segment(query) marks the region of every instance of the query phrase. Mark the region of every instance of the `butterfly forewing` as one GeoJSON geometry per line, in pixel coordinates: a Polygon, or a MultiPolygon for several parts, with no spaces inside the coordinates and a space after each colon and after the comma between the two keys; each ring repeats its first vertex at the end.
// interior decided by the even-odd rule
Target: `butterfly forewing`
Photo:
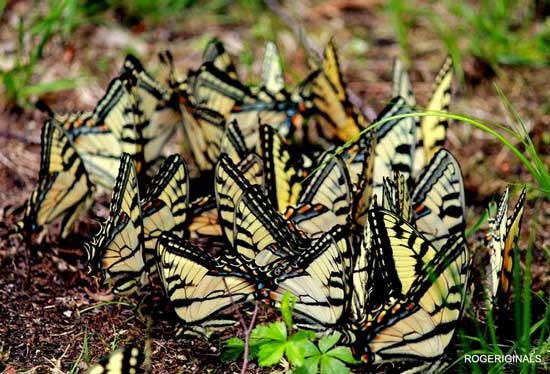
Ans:
{"type": "Polygon", "coordinates": [[[185,231],[189,198],[189,183],[187,169],[182,157],[178,155],[173,155],[165,160],[159,171],[151,180],[141,202],[142,207],[144,238],[144,254],[148,272],[152,274],[156,273],[154,257],[157,239],[161,232],[168,231],[179,237],[183,237],[185,231]]]}
{"type": "Polygon", "coordinates": [[[283,270],[277,279],[278,288],[274,293],[277,303],[281,300],[285,292],[289,291],[292,295],[296,296],[296,303],[294,309],[300,316],[314,325],[308,325],[318,329],[337,324],[344,310],[349,292],[349,283],[351,275],[351,251],[345,227],[337,225],[314,242],[312,246],[294,258],[286,259],[287,268],[283,270]]]}
{"type": "Polygon", "coordinates": [[[381,198],[382,194],[383,178],[392,176],[394,171],[402,174],[406,180],[409,186],[411,183],[412,167],[414,151],[416,125],[413,117],[407,117],[395,119],[388,119],[391,117],[410,113],[411,111],[404,99],[399,97],[392,100],[386,107],[375,122],[381,122],[377,129],[377,140],[375,148],[375,156],[373,170],[373,194],[381,198]]]}
{"type": "Polygon", "coordinates": [[[143,226],[137,177],[134,165],[130,155],[124,153],[121,158],[119,171],[113,192],[110,208],[110,216],[101,226],[100,230],[91,240],[87,246],[88,256],[91,266],[100,272],[103,283],[111,284],[115,294],[129,294],[138,289],[146,280],[145,264],[143,254],[143,226]]]}
{"type": "Polygon", "coordinates": [[[39,184],[33,191],[26,205],[24,217],[16,226],[18,231],[23,231],[24,236],[29,235],[45,225],[50,225],[61,218],[61,237],[66,237],[75,221],[83,211],[87,210],[92,202],[95,187],[90,180],[80,157],[69,141],[65,131],[52,120],[48,120],[44,125],[41,137],[41,159],[39,175],[39,184]]]}
{"type": "Polygon", "coordinates": [[[216,318],[220,313],[244,301],[253,295],[255,289],[248,280],[239,274],[237,270],[227,269],[224,265],[201,249],[168,233],[163,233],[159,238],[157,246],[157,263],[166,295],[171,302],[179,318],[188,325],[210,323],[209,320],[216,318]]]}
{"type": "MultiPolygon", "coordinates": [[[[413,176],[417,176],[422,168],[429,162],[434,155],[445,143],[448,124],[448,118],[433,115],[423,116],[419,124],[419,128],[417,132],[417,136],[416,149],[414,163],[415,168],[413,176]]],[[[433,92],[425,111],[444,112],[448,112],[451,99],[451,93],[453,74],[453,65],[451,57],[447,56],[435,80],[433,87],[433,92]]]]}
{"type": "Polygon", "coordinates": [[[465,196],[463,179],[458,163],[448,150],[442,149],[436,153],[420,177],[414,189],[412,196],[417,228],[433,242],[436,247],[441,247],[449,237],[465,231],[465,196]]]}

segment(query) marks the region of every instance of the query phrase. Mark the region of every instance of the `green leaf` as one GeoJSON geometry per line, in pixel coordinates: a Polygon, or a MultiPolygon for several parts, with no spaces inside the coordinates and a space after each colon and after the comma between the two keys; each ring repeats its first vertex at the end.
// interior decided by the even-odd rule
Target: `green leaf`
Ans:
{"type": "Polygon", "coordinates": [[[318,369],[319,363],[321,357],[319,355],[312,357],[310,357],[305,359],[303,365],[295,369],[294,372],[296,374],[316,374],[318,373],[318,369]]]}
{"type": "Polygon", "coordinates": [[[321,352],[326,352],[336,344],[339,340],[342,334],[336,331],[334,333],[330,335],[326,335],[321,338],[319,342],[319,347],[321,352]]]}
{"type": "Polygon", "coordinates": [[[224,350],[222,352],[221,357],[222,361],[234,361],[240,357],[241,357],[244,351],[244,341],[241,339],[236,337],[232,337],[228,339],[223,343],[224,350]]]}
{"type": "Polygon", "coordinates": [[[267,326],[261,325],[254,328],[251,335],[251,340],[259,341],[260,340],[270,340],[281,341],[283,342],[287,340],[287,331],[284,323],[280,321],[275,321],[277,322],[272,323],[267,326]]]}
{"type": "Polygon", "coordinates": [[[323,374],[347,374],[351,372],[349,368],[341,361],[330,356],[322,355],[320,363],[321,368],[320,373],[323,374]]]}
{"type": "Polygon", "coordinates": [[[302,343],[306,341],[294,342],[290,341],[286,343],[285,353],[289,361],[293,366],[298,367],[302,366],[304,362],[304,353],[305,351],[302,343]]]}
{"type": "Polygon", "coordinates": [[[278,342],[273,342],[269,343],[262,344],[259,348],[258,355],[258,361],[261,366],[272,366],[280,362],[281,358],[282,358],[285,351],[285,347],[286,343],[278,342]]]}
{"type": "Polygon", "coordinates": [[[319,356],[321,353],[317,347],[312,341],[308,340],[307,339],[304,343],[304,356],[307,357],[319,356]]]}
{"type": "Polygon", "coordinates": [[[308,340],[315,339],[315,333],[314,331],[306,330],[301,330],[289,337],[289,341],[293,341],[308,340]]]}
{"type": "Polygon", "coordinates": [[[326,353],[327,356],[333,357],[350,364],[357,364],[361,362],[360,360],[356,360],[353,356],[351,349],[348,347],[341,346],[337,346],[326,353]]]}

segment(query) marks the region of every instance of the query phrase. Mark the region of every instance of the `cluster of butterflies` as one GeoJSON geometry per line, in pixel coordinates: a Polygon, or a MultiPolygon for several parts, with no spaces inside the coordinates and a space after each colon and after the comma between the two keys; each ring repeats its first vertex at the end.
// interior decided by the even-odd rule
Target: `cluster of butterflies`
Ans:
{"type": "MultiPolygon", "coordinates": [[[[214,41],[207,47],[201,67],[182,78],[174,67],[169,52],[161,56],[170,69],[166,85],[149,75],[135,57],[127,56],[121,75],[114,79],[93,112],[62,115],[51,112],[42,132],[42,157],[38,186],[31,195],[17,230],[27,236],[54,222],[61,221],[61,236],[66,236],[77,218],[91,205],[97,184],[113,191],[109,216],[85,247],[91,269],[118,295],[132,294],[150,282],[160,282],[180,321],[190,329],[217,328],[236,323],[230,314],[234,306],[249,302],[264,303],[277,309],[287,291],[297,298],[294,309],[298,325],[318,330],[342,331],[342,343],[369,364],[406,361],[413,371],[436,369],[460,319],[466,295],[471,255],[465,240],[465,195],[460,166],[444,145],[447,123],[443,116],[414,117],[416,103],[408,75],[399,61],[394,62],[393,97],[371,127],[349,100],[333,43],[327,45],[322,63],[311,62],[313,72],[293,90],[285,87],[279,55],[273,43],[266,47],[261,87],[249,87],[239,81],[237,70],[220,42],[214,41]],[[183,153],[162,158],[162,150],[179,125],[184,129],[183,153]]],[[[509,291],[513,250],[520,228],[525,191],[508,217],[508,189],[498,205],[496,216],[490,218],[486,246],[490,254],[487,276],[490,300],[509,291]]],[[[445,113],[451,100],[452,63],[446,59],[437,77],[427,110],[445,113]]]]}

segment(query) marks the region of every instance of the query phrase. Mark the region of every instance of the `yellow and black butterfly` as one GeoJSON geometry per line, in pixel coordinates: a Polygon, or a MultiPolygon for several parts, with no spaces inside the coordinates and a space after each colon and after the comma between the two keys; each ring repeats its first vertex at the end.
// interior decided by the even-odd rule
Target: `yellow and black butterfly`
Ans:
{"type": "Polygon", "coordinates": [[[285,293],[289,292],[296,297],[295,312],[305,322],[298,325],[316,329],[325,329],[339,324],[346,308],[350,292],[351,268],[351,247],[348,239],[349,234],[345,226],[336,225],[330,230],[317,237],[308,248],[293,256],[284,257],[266,266],[272,269],[267,273],[274,276],[276,287],[267,288],[263,293],[264,301],[274,306],[279,307],[285,293]]]}
{"type": "Polygon", "coordinates": [[[373,190],[372,194],[380,198],[383,196],[383,189],[384,177],[391,177],[395,171],[403,175],[408,185],[411,185],[411,177],[412,175],[416,125],[413,117],[409,117],[387,120],[392,116],[406,114],[411,112],[410,108],[403,98],[397,97],[388,104],[375,121],[380,123],[376,130],[377,134],[376,144],[374,150],[373,183],[373,190]]]}
{"type": "Polygon", "coordinates": [[[219,318],[219,314],[231,307],[248,300],[258,300],[273,306],[278,306],[287,290],[297,297],[295,309],[297,314],[318,328],[335,325],[339,320],[343,312],[346,298],[348,270],[343,261],[343,253],[350,251],[344,227],[336,227],[311,244],[311,248],[295,256],[283,258],[264,266],[258,266],[245,262],[239,262],[239,257],[231,258],[230,249],[217,259],[186,241],[178,240],[167,233],[162,234],[158,242],[159,268],[166,293],[179,317],[188,325],[219,326],[226,324],[228,320],[219,318]]]}
{"type": "Polygon", "coordinates": [[[140,199],[140,194],[136,171],[131,157],[127,154],[123,154],[110,208],[110,216],[102,225],[100,230],[86,246],[90,266],[99,272],[103,283],[112,284],[113,292],[117,294],[130,294],[146,283],[147,275],[154,275],[156,271],[154,257],[157,239],[162,231],[169,230],[183,238],[188,206],[188,175],[182,158],[177,155],[170,156],[163,164],[159,172],[151,181],[145,193],[144,199],[140,199]]]}
{"type": "MultiPolygon", "coordinates": [[[[125,73],[111,81],[106,93],[91,112],[74,113],[62,115],[51,113],[51,120],[65,129],[70,141],[82,159],[85,167],[93,181],[110,189],[114,184],[121,154],[125,152],[134,156],[137,161],[143,160],[142,130],[145,125],[145,120],[137,104],[134,92],[135,92],[136,79],[132,74],[125,73]]],[[[141,165],[137,164],[139,170],[141,165]]]]}
{"type": "Polygon", "coordinates": [[[241,83],[239,80],[233,78],[226,72],[218,69],[212,61],[207,61],[201,65],[199,69],[195,74],[193,80],[193,84],[191,88],[191,95],[193,99],[193,104],[198,107],[203,107],[218,112],[226,119],[236,102],[242,102],[245,97],[252,97],[253,95],[249,88],[241,83]]]}
{"type": "Polygon", "coordinates": [[[369,297],[376,296],[374,301],[369,300],[366,304],[369,308],[368,316],[359,325],[349,329],[354,341],[353,352],[369,364],[408,360],[412,361],[417,365],[416,370],[422,370],[433,365],[441,358],[450,342],[462,312],[468,275],[469,257],[463,233],[452,237],[441,249],[437,249],[420,233],[400,217],[389,211],[376,208],[369,211],[369,226],[372,231],[370,236],[373,258],[379,259],[378,268],[381,273],[369,280],[369,297]]]}
{"type": "MultiPolygon", "coordinates": [[[[445,143],[448,123],[448,119],[444,117],[432,116],[423,116],[421,119],[415,118],[418,127],[416,133],[416,147],[413,166],[414,164],[413,176],[416,178],[424,167],[427,165],[433,156],[445,143]]],[[[453,74],[453,66],[451,57],[447,56],[442,65],[437,75],[433,85],[433,90],[428,104],[425,109],[426,111],[447,112],[451,99],[451,89],[453,74]]],[[[411,108],[415,108],[416,102],[412,89],[412,86],[408,76],[401,62],[395,59],[393,69],[393,96],[399,95],[403,97],[411,108]]]]}
{"type": "Polygon", "coordinates": [[[303,188],[301,184],[302,180],[307,176],[308,171],[311,167],[312,162],[307,156],[298,154],[292,151],[284,142],[274,129],[266,125],[260,126],[260,154],[264,163],[265,185],[268,197],[274,205],[277,211],[282,212],[289,206],[295,206],[303,188]]]}
{"type": "Polygon", "coordinates": [[[176,126],[182,121],[179,105],[178,94],[170,87],[161,83],[151,76],[143,67],[140,61],[135,57],[131,55],[127,55],[124,62],[123,73],[131,74],[135,77],[137,82],[134,92],[136,99],[138,108],[145,121],[140,131],[142,132],[140,137],[142,141],[144,162],[148,164],[154,163],[160,156],[164,147],[176,130],[176,126]]]}
{"type": "Polygon", "coordinates": [[[212,39],[207,45],[203,54],[203,60],[206,62],[211,62],[217,69],[226,73],[233,79],[237,80],[238,76],[236,68],[231,58],[225,49],[224,45],[220,40],[216,39],[212,39]]]}
{"type": "Polygon", "coordinates": [[[303,127],[305,118],[309,114],[307,101],[300,95],[301,86],[291,91],[286,90],[284,82],[280,56],[274,43],[267,42],[262,68],[262,85],[253,91],[254,96],[246,96],[241,100],[235,103],[230,115],[230,120],[236,120],[244,136],[248,149],[252,151],[257,143],[258,133],[258,124],[266,124],[276,129],[277,133],[285,140],[290,141],[295,131],[303,127]]]}
{"type": "Polygon", "coordinates": [[[184,111],[184,133],[185,137],[184,140],[185,148],[190,150],[194,163],[202,173],[211,170],[216,163],[221,152],[222,142],[226,126],[226,120],[221,114],[213,110],[203,107],[193,107],[184,111]]]}
{"type": "Polygon", "coordinates": [[[303,126],[304,122],[304,118],[307,114],[306,105],[299,95],[295,95],[283,89],[275,93],[273,93],[266,88],[262,87],[256,91],[254,96],[246,96],[240,101],[236,101],[229,116],[229,120],[236,120],[238,125],[242,132],[248,149],[253,150],[257,144],[258,138],[258,129],[259,125],[268,125],[274,128],[278,134],[280,136],[287,141],[291,140],[295,131],[303,126]]]}
{"type": "Polygon", "coordinates": [[[365,128],[366,121],[362,114],[351,103],[346,92],[346,88],[340,68],[335,47],[331,40],[326,47],[324,53],[324,59],[322,69],[313,73],[306,80],[303,85],[309,89],[303,89],[303,92],[310,92],[313,105],[318,114],[315,116],[316,122],[316,126],[308,130],[308,134],[309,140],[315,144],[326,146],[327,141],[331,143],[339,142],[340,144],[351,140],[358,136],[360,131],[365,128]]]}
{"type": "Polygon", "coordinates": [[[260,185],[249,182],[246,177],[229,158],[226,154],[222,154],[215,173],[215,186],[216,200],[218,205],[219,221],[229,243],[235,249],[243,262],[258,262],[257,254],[262,253],[262,258],[257,265],[265,265],[274,259],[288,255],[302,247],[300,240],[301,236],[294,232],[295,228],[291,222],[286,220],[275,209],[266,198],[260,185]]]}
{"type": "MultiPolygon", "coordinates": [[[[234,181],[230,179],[224,182],[225,173],[223,176],[217,180],[218,195],[211,195],[203,196],[190,203],[189,212],[188,232],[190,233],[190,238],[193,243],[202,243],[201,247],[217,250],[222,248],[224,233],[219,217],[218,205],[226,212],[221,214],[228,220],[233,220],[231,213],[227,218],[226,214],[230,212],[225,210],[226,204],[234,205],[233,200],[221,197],[219,194],[224,195],[224,191],[229,191],[239,187],[233,185],[234,181]],[[217,196],[222,198],[217,200],[217,196]]],[[[263,185],[263,168],[262,163],[258,156],[254,154],[250,154],[238,162],[236,167],[247,181],[253,184],[263,185]]],[[[229,231],[225,231],[226,236],[232,237],[232,227],[224,226],[229,231]]],[[[227,155],[223,154],[222,158],[231,158],[227,155]]]]}
{"type": "Polygon", "coordinates": [[[285,89],[283,74],[283,70],[281,57],[275,43],[271,42],[267,42],[265,48],[264,56],[262,66],[262,85],[268,92],[277,93],[285,89]]]}
{"type": "Polygon", "coordinates": [[[42,227],[61,220],[61,237],[66,237],[75,221],[81,213],[87,210],[92,203],[95,190],[95,185],[91,182],[82,160],[70,142],[66,132],[51,119],[45,122],[41,136],[41,156],[40,169],[38,177],[38,185],[33,191],[25,207],[24,218],[16,224],[16,231],[21,233],[26,239],[33,233],[39,231],[42,227]]]}
{"type": "Polygon", "coordinates": [[[143,253],[143,245],[144,241],[142,216],[137,175],[134,164],[129,154],[123,153],[121,157],[119,171],[113,191],[110,207],[110,217],[102,224],[98,233],[91,239],[90,243],[85,243],[90,268],[97,270],[103,284],[111,284],[114,293],[122,295],[134,292],[146,282],[145,261],[143,253]]]}
{"type": "Polygon", "coordinates": [[[255,291],[254,282],[250,280],[248,275],[226,263],[223,258],[217,259],[200,248],[167,232],[161,234],[157,242],[157,265],[162,283],[167,297],[173,306],[177,315],[186,325],[221,326],[234,323],[232,319],[218,318],[220,314],[232,306],[237,305],[253,297],[255,291]]]}
{"type": "Polygon", "coordinates": [[[128,345],[111,353],[103,358],[97,363],[88,369],[86,373],[89,374],[132,374],[147,373],[147,370],[141,367],[145,359],[144,353],[138,348],[132,345],[128,345]]]}
{"type": "Polygon", "coordinates": [[[388,177],[384,177],[383,192],[382,200],[383,202],[382,206],[386,209],[391,211],[402,217],[406,221],[412,224],[415,224],[415,218],[413,212],[413,206],[410,193],[404,176],[398,172],[394,172],[393,178],[388,177]]]}
{"type": "Polygon", "coordinates": [[[168,231],[177,236],[183,237],[186,230],[189,202],[189,181],[187,169],[183,158],[179,155],[172,155],[163,162],[159,171],[149,182],[143,198],[141,200],[141,209],[143,220],[144,244],[144,255],[148,273],[153,275],[156,271],[155,266],[155,255],[156,241],[161,232],[168,231]]]}
{"type": "Polygon", "coordinates": [[[486,244],[489,254],[489,265],[486,269],[486,277],[489,290],[488,296],[490,301],[494,300],[497,296],[502,297],[507,297],[513,278],[513,268],[514,260],[513,251],[519,237],[526,193],[526,189],[523,189],[514,210],[510,216],[507,216],[509,192],[508,186],[498,205],[496,217],[489,217],[488,222],[489,228],[486,237],[486,244]]]}
{"type": "Polygon", "coordinates": [[[434,156],[419,178],[412,194],[413,207],[416,227],[437,247],[441,247],[449,238],[465,231],[465,199],[464,184],[459,164],[449,151],[441,148],[434,156]]]}
{"type": "Polygon", "coordinates": [[[288,207],[284,213],[285,218],[292,221],[302,230],[311,235],[322,233],[326,232],[336,225],[345,225],[349,222],[352,208],[351,201],[351,184],[347,169],[342,161],[338,157],[328,153],[320,159],[319,164],[321,168],[314,173],[310,179],[306,182],[305,187],[295,207],[288,207]]]}

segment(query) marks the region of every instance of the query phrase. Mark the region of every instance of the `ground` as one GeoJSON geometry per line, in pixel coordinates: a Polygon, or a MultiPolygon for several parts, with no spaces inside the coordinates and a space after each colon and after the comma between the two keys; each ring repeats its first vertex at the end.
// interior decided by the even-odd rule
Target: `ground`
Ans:
{"type": "MultiPolygon", "coordinates": [[[[157,290],[144,301],[114,297],[88,275],[82,242],[97,230],[96,218],[107,215],[108,197],[104,195],[66,240],[59,239],[55,227],[33,249],[15,240],[2,240],[0,250],[0,370],[7,374],[15,371],[63,373],[85,368],[87,359],[94,362],[120,342],[142,341],[147,334],[152,337],[153,372],[219,373],[240,371],[240,363],[220,363],[218,339],[214,336],[210,343],[200,339],[174,339],[176,327],[168,307],[163,304],[157,290]],[[152,329],[147,328],[147,315],[153,316],[152,329]]],[[[269,7],[258,5],[253,16],[248,18],[250,9],[240,4],[227,7],[227,14],[214,16],[197,5],[164,22],[144,20],[121,24],[125,14],[113,11],[103,13],[97,22],[89,22],[65,35],[55,35],[46,46],[42,57],[33,71],[32,82],[37,83],[65,77],[88,77],[74,89],[40,95],[41,99],[60,112],[90,109],[100,97],[109,80],[116,75],[126,52],[131,51],[139,56],[151,72],[160,75],[162,68],[155,54],[170,48],[179,72],[199,66],[204,42],[215,35],[223,40],[231,54],[243,62],[240,73],[249,83],[258,80],[263,40],[273,38],[281,48],[286,65],[288,82],[296,83],[307,72],[306,53],[296,36],[296,30],[285,27],[285,13],[274,14],[269,7]]],[[[363,104],[363,110],[371,116],[381,110],[391,95],[391,61],[401,50],[381,1],[358,1],[300,2],[290,14],[294,19],[290,25],[303,27],[310,43],[319,50],[332,37],[338,47],[347,86],[363,104]]],[[[456,82],[451,111],[506,124],[510,123],[494,88],[497,84],[523,118],[544,162],[548,164],[550,115],[548,85],[549,67],[500,66],[493,71],[477,58],[466,52],[463,57],[464,82],[456,82]]],[[[492,137],[466,124],[450,124],[447,146],[459,160],[464,175],[468,208],[468,224],[472,226],[495,193],[502,193],[506,184],[535,184],[534,180],[517,158],[492,137]]],[[[40,131],[45,115],[30,106],[22,109],[10,105],[0,115],[0,233],[4,233],[20,215],[16,208],[23,204],[36,184],[40,157],[40,131]]],[[[550,247],[550,206],[539,192],[529,190],[520,243],[525,249],[529,233],[534,232],[533,262],[529,270],[533,279],[532,289],[548,299],[550,284],[546,249],[550,247]]],[[[425,22],[418,22],[409,37],[409,71],[419,106],[426,105],[434,75],[446,53],[445,47],[425,22]]],[[[8,2],[0,31],[0,49],[6,57],[2,70],[11,63],[15,47],[17,19],[43,11],[47,5],[22,1],[8,2]]],[[[224,336],[242,335],[242,329],[224,331],[224,336]]],[[[270,372],[251,364],[248,372],[270,372]]],[[[475,235],[470,239],[472,244],[480,237],[475,235]]]]}

